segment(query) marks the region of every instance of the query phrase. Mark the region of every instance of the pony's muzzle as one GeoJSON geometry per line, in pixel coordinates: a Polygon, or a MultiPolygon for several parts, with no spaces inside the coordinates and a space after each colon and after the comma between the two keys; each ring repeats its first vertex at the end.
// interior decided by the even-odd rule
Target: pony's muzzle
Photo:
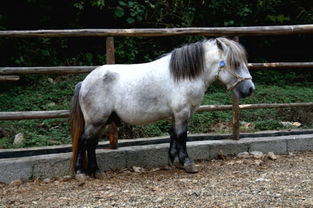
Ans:
{"type": "Polygon", "coordinates": [[[254,91],[255,91],[255,87],[254,83],[250,80],[245,80],[241,82],[240,82],[233,90],[235,94],[238,98],[245,98],[251,96],[254,91]]]}

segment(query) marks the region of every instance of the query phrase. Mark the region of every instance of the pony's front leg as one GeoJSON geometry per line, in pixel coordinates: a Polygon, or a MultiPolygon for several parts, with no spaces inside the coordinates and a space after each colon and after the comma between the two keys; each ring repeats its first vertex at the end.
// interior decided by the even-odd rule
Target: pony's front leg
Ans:
{"type": "MultiPolygon", "coordinates": [[[[194,163],[194,162],[189,156],[187,152],[187,148],[186,144],[187,140],[187,124],[188,126],[187,118],[189,118],[189,116],[184,116],[182,117],[179,116],[175,117],[175,125],[174,132],[175,136],[172,138],[176,140],[172,143],[176,145],[176,149],[178,153],[178,158],[185,171],[189,173],[194,173],[198,172],[198,170],[194,163]]],[[[190,113],[186,114],[189,115],[189,114],[190,113]]]]}
{"type": "Polygon", "coordinates": [[[171,167],[174,163],[174,161],[176,157],[178,154],[178,148],[176,143],[177,137],[176,139],[176,134],[174,128],[171,128],[170,132],[169,130],[170,138],[170,146],[168,154],[169,158],[169,165],[171,165],[171,167]]]}

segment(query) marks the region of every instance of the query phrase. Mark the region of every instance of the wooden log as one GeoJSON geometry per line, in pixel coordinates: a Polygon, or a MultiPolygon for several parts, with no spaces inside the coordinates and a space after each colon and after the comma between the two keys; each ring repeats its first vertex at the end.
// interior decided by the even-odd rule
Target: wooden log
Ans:
{"type": "Polygon", "coordinates": [[[65,118],[69,117],[69,110],[56,110],[52,111],[36,111],[10,112],[0,112],[0,120],[15,120],[34,119],[39,119],[58,118],[65,118]]]}
{"type": "Polygon", "coordinates": [[[254,36],[277,35],[285,35],[296,34],[313,33],[313,24],[307,24],[305,25],[291,25],[269,26],[259,26],[237,27],[207,27],[169,28],[144,28],[136,29],[138,28],[128,29],[78,29],[56,30],[23,30],[0,31],[0,37],[83,37],[92,36],[96,37],[111,36],[144,36],[148,37],[167,36],[190,35],[215,36],[254,36]]]}
{"type": "MultiPolygon", "coordinates": [[[[239,140],[240,138],[240,118],[239,102],[240,104],[239,98],[234,94],[236,93],[232,92],[232,136],[234,140],[239,140]]],[[[237,36],[235,36],[234,39],[237,42],[239,42],[239,37],[237,36]]]]}
{"type": "Polygon", "coordinates": [[[217,111],[232,110],[232,105],[201,105],[197,110],[198,113],[213,111],[217,111]]]}
{"type": "MultiPolygon", "coordinates": [[[[285,103],[261,104],[243,104],[239,105],[239,109],[242,110],[249,110],[267,108],[281,108],[300,107],[313,107],[313,102],[306,102],[304,103],[285,103]]],[[[198,108],[197,112],[201,113],[202,112],[215,111],[232,110],[232,105],[202,105],[198,108]]]]}
{"type": "MultiPolygon", "coordinates": [[[[33,119],[37,119],[58,118],[67,118],[69,115],[69,110],[56,110],[52,111],[33,111],[11,112],[0,112],[0,120],[14,120],[33,119]]],[[[313,102],[308,102],[306,103],[290,103],[288,104],[284,103],[276,104],[278,103],[270,104],[243,104],[239,105],[239,109],[242,110],[263,109],[261,108],[280,108],[301,107],[313,107],[313,102]]],[[[211,111],[215,111],[232,110],[232,105],[203,105],[199,107],[197,111],[198,113],[211,111]]]]}
{"type": "Polygon", "coordinates": [[[71,74],[84,73],[88,73],[90,72],[98,66],[62,66],[46,67],[42,67],[38,66],[40,67],[0,67],[0,74],[71,74]]]}
{"type": "Polygon", "coordinates": [[[235,94],[233,91],[232,96],[232,136],[234,140],[239,140],[240,138],[240,110],[239,103],[240,103],[239,99],[235,94]]]}
{"type": "MultiPolygon", "coordinates": [[[[40,67],[0,67],[0,75],[11,74],[71,74],[88,73],[90,72],[98,66],[60,66],[46,67],[42,67],[38,66],[40,67]]],[[[313,69],[313,62],[276,62],[274,63],[249,63],[248,65],[249,69],[294,69],[298,68],[309,69],[313,69]]]]}
{"type": "Polygon", "coordinates": [[[248,63],[248,68],[251,69],[293,69],[297,68],[310,69],[308,68],[313,69],[313,62],[276,62],[272,63],[248,63]]]}
{"type": "Polygon", "coordinates": [[[13,75],[6,75],[4,76],[0,76],[0,81],[17,81],[21,78],[19,76],[13,75]]]}
{"type": "Polygon", "coordinates": [[[114,42],[114,38],[112,37],[107,37],[106,40],[106,63],[109,64],[115,64],[115,55],[114,42]]]}
{"type": "Polygon", "coordinates": [[[243,110],[255,109],[268,108],[278,108],[295,107],[313,107],[313,102],[308,102],[306,103],[290,103],[272,104],[245,104],[239,105],[239,108],[243,110]]]}

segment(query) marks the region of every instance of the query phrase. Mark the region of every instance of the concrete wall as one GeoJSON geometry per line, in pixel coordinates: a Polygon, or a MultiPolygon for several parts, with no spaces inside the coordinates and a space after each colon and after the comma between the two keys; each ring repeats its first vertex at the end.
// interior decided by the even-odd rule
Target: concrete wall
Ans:
{"type": "MultiPolygon", "coordinates": [[[[268,137],[248,138],[243,138],[237,141],[233,140],[209,140],[188,142],[188,151],[190,156],[195,160],[204,159],[211,159],[217,157],[221,152],[225,155],[234,155],[243,152],[260,151],[264,153],[273,152],[276,154],[286,154],[290,152],[307,151],[313,150],[313,134],[307,134],[303,135],[275,136],[268,137]]],[[[70,175],[70,161],[71,153],[61,153],[57,154],[52,154],[26,157],[18,158],[0,159],[0,182],[7,183],[17,179],[26,180],[34,178],[49,178],[70,175]]],[[[112,170],[137,166],[149,168],[164,166],[168,164],[167,151],[168,153],[169,143],[164,143],[160,144],[154,144],[135,146],[122,147],[115,150],[107,149],[101,149],[97,150],[97,159],[101,170],[112,170]]]]}

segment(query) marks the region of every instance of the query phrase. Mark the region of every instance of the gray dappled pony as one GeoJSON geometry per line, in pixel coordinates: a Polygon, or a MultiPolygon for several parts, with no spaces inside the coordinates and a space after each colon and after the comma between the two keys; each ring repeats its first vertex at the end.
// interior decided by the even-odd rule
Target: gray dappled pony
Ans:
{"type": "Polygon", "coordinates": [[[109,138],[114,138],[116,127],[123,121],[130,124],[145,124],[169,117],[173,117],[173,127],[170,132],[169,162],[172,164],[177,156],[180,163],[187,172],[198,172],[193,161],[188,155],[186,144],[188,120],[200,105],[207,88],[212,82],[218,79],[226,86],[228,90],[232,90],[239,99],[251,95],[255,88],[252,78],[248,70],[245,50],[240,44],[232,40],[224,38],[216,39],[204,40],[181,47],[152,62],[139,64],[111,65],[103,65],[94,70],[81,82],[76,85],[75,92],[71,102],[71,123],[72,145],[72,166],[76,174],[87,174],[96,177],[99,172],[95,150],[98,143],[98,139],[107,125],[111,126],[109,138]]]}

